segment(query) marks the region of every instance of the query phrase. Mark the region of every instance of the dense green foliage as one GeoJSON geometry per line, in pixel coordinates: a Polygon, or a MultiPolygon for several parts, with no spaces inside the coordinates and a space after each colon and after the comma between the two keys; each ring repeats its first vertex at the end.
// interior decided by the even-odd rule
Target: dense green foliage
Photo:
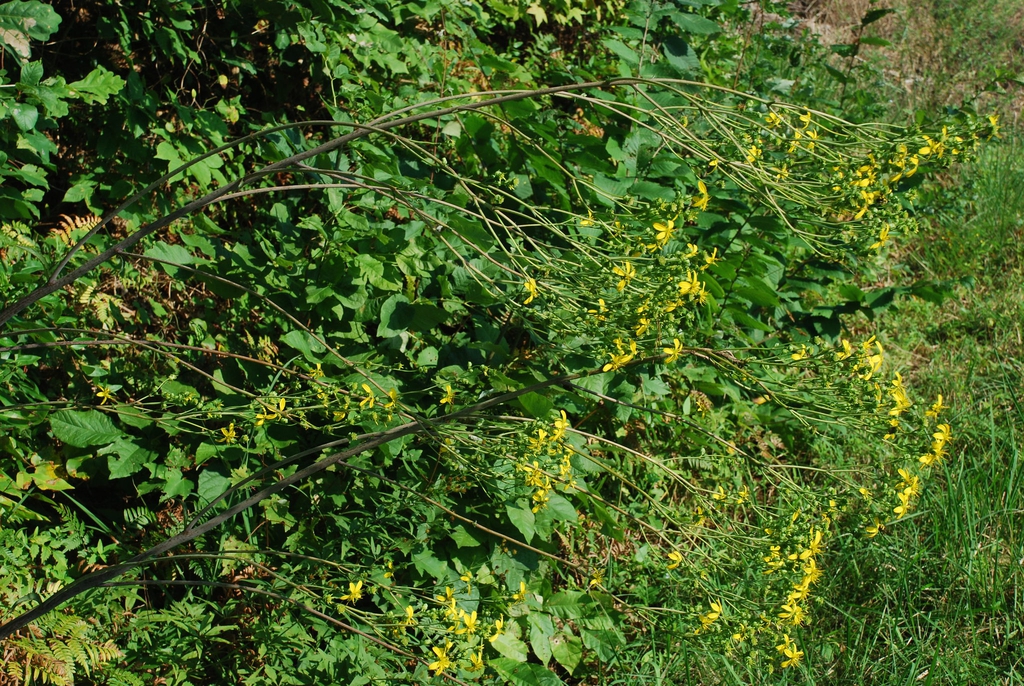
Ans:
{"type": "Polygon", "coordinates": [[[784,683],[852,669],[828,615],[856,611],[844,590],[822,576],[886,555],[879,533],[912,523],[955,444],[942,400],[910,393],[870,326],[902,298],[939,305],[971,274],[946,272],[883,280],[888,245],[916,233],[920,208],[944,206],[920,181],[972,156],[999,125],[963,106],[938,121],[922,111],[911,128],[867,123],[888,113],[872,92],[882,72],[855,59],[886,11],[869,10],[852,43],[825,48],[774,8],[723,2],[483,3],[199,2],[54,4],[17,0],[3,5],[2,188],[0,355],[0,595],[4,600],[6,679],[16,683],[288,683],[452,680],[546,684],[652,678],[679,683],[715,678],[784,683]]]}

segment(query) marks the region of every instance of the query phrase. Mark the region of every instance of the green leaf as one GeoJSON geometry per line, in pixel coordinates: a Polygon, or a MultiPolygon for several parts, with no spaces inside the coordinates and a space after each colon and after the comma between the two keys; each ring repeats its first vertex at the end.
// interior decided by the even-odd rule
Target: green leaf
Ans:
{"type": "Polygon", "coordinates": [[[0,5],[0,43],[16,57],[23,61],[28,59],[30,55],[29,39],[40,41],[48,40],[60,25],[61,18],[50,5],[34,0],[14,0],[0,5]]]}
{"type": "Polygon", "coordinates": [[[603,39],[602,44],[623,60],[627,64],[635,68],[639,63],[639,57],[635,50],[626,45],[620,41],[615,39],[603,39]]]}
{"type": "Polygon", "coordinates": [[[861,26],[866,26],[879,20],[888,15],[896,12],[896,10],[891,8],[878,8],[867,11],[861,21],[861,26]]]}
{"type": "Polygon", "coordinates": [[[601,629],[597,630],[585,629],[581,630],[584,645],[588,648],[594,651],[602,662],[609,662],[614,660],[623,643],[621,638],[617,632],[610,630],[601,629]]]}
{"type": "Polygon", "coordinates": [[[417,570],[430,576],[436,579],[440,579],[446,576],[448,569],[448,563],[437,558],[431,550],[425,548],[412,556],[412,560],[417,570]]]}
{"type": "Polygon", "coordinates": [[[668,15],[678,25],[681,30],[692,34],[703,35],[708,35],[721,32],[722,30],[718,24],[697,14],[685,12],[672,12],[668,15]]]}
{"type": "Polygon", "coordinates": [[[578,518],[578,513],[571,503],[562,495],[555,493],[550,493],[545,509],[552,517],[554,520],[567,521],[576,521],[578,518]]]}
{"type": "Polygon", "coordinates": [[[544,666],[533,664],[526,664],[503,658],[497,658],[487,662],[503,678],[516,686],[557,686],[565,683],[560,678],[544,666]]]}
{"type": "Polygon", "coordinates": [[[868,36],[860,38],[860,43],[865,45],[869,45],[883,47],[887,47],[892,45],[891,42],[880,37],[868,36]]]}
{"type": "Polygon", "coordinates": [[[736,293],[756,305],[763,306],[776,306],[780,304],[778,297],[772,288],[758,278],[751,276],[746,276],[745,280],[748,285],[736,289],[736,293]]]}
{"type": "Polygon", "coordinates": [[[34,128],[38,119],[38,111],[35,106],[23,103],[18,103],[11,107],[9,111],[11,117],[15,122],[21,131],[29,131],[34,128]]]}
{"type": "MultiPolygon", "coordinates": [[[[206,260],[195,256],[191,253],[182,245],[171,245],[161,242],[151,246],[144,251],[145,256],[174,264],[183,265],[187,265],[195,263],[204,263],[206,260]]],[[[165,267],[169,265],[161,265],[165,267]]]]}
{"type": "Polygon", "coordinates": [[[586,598],[586,594],[580,591],[567,590],[559,592],[546,599],[544,603],[545,610],[556,617],[563,619],[576,619],[582,617],[586,612],[586,607],[580,602],[586,598]]]}
{"type": "Polygon", "coordinates": [[[552,654],[556,661],[571,675],[579,664],[581,660],[583,651],[582,639],[570,632],[559,632],[549,638],[552,654]]]}
{"type": "Polygon", "coordinates": [[[524,508],[511,505],[507,505],[506,510],[511,522],[524,536],[526,543],[530,543],[536,533],[534,513],[528,506],[524,508]]]}
{"type": "Polygon", "coordinates": [[[450,315],[445,310],[429,304],[413,304],[403,295],[398,294],[390,296],[381,307],[380,324],[377,335],[385,338],[399,335],[405,331],[428,331],[447,319],[450,315]]]}
{"type": "Polygon", "coordinates": [[[546,397],[535,392],[528,392],[517,399],[524,409],[532,416],[539,419],[546,418],[554,406],[551,400],[546,397]]]}
{"type": "Polygon", "coordinates": [[[129,477],[155,461],[157,455],[153,452],[142,448],[127,440],[119,440],[97,452],[101,455],[108,455],[107,465],[112,479],[129,477]]]}
{"type": "Polygon", "coordinates": [[[51,429],[55,437],[67,444],[77,447],[85,447],[110,444],[123,434],[114,424],[107,414],[94,410],[78,412],[65,410],[52,414],[49,419],[51,429]]]}
{"type": "Polygon", "coordinates": [[[284,343],[302,353],[308,361],[316,363],[320,361],[318,356],[323,354],[327,349],[307,332],[302,330],[293,330],[282,336],[280,340],[284,343]]]}
{"type": "MultiPolygon", "coordinates": [[[[523,641],[515,637],[510,633],[506,631],[490,641],[492,646],[502,655],[509,659],[506,661],[512,665],[517,665],[526,661],[528,657],[528,647],[523,641]]],[[[489,664],[494,665],[495,660],[491,660],[489,664]]]]}
{"type": "Polygon", "coordinates": [[[538,612],[531,612],[527,616],[527,620],[530,625],[529,639],[532,650],[542,663],[546,665],[552,656],[551,644],[548,639],[554,635],[555,631],[550,615],[538,612]]]}
{"type": "Polygon", "coordinates": [[[478,539],[462,525],[458,525],[453,530],[450,536],[459,548],[472,547],[477,547],[481,545],[481,541],[478,539]]]}
{"type": "Polygon", "coordinates": [[[665,58],[681,75],[688,75],[700,71],[700,62],[693,50],[685,41],[677,37],[669,37],[664,40],[662,45],[665,58]]]}
{"type": "Polygon", "coordinates": [[[69,88],[87,104],[105,104],[110,96],[120,92],[125,85],[125,80],[111,72],[102,66],[96,66],[85,78],[68,84],[69,88]]]}
{"type": "Polygon", "coordinates": [[[199,496],[200,506],[206,506],[230,488],[231,483],[229,479],[221,474],[211,469],[205,469],[199,474],[198,481],[197,495],[199,496]]]}

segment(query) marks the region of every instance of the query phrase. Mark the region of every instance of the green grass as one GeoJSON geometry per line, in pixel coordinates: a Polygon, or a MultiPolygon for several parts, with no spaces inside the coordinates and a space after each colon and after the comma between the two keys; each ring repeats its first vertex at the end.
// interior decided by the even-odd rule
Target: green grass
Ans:
{"type": "Polygon", "coordinates": [[[1024,157],[1018,139],[991,144],[977,161],[945,180],[941,194],[951,200],[902,254],[907,269],[919,278],[970,280],[942,305],[906,300],[878,326],[888,334],[889,351],[914,390],[918,402],[928,402],[940,392],[952,409],[948,419],[957,440],[942,473],[927,482],[915,516],[890,526],[864,558],[863,549],[845,556],[840,549],[832,561],[833,583],[848,613],[824,621],[834,627],[830,642],[841,650],[825,683],[890,684],[1024,684],[1024,502],[1021,495],[1024,431],[1024,249],[1021,244],[1024,221],[1024,157]]]}

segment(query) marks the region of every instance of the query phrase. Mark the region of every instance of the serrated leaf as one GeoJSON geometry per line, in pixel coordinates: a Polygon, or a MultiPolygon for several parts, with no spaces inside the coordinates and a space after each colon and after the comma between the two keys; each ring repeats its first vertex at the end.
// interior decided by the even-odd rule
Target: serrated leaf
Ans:
{"type": "Polygon", "coordinates": [[[110,444],[123,434],[114,424],[107,414],[94,410],[89,410],[80,412],[65,410],[52,414],[49,419],[51,429],[55,437],[63,442],[76,447],[85,447],[110,444]]]}
{"type": "Polygon", "coordinates": [[[154,452],[142,448],[127,440],[120,439],[97,452],[101,455],[108,455],[107,462],[108,470],[112,479],[123,478],[133,475],[149,464],[153,463],[157,456],[154,452]]]}
{"type": "Polygon", "coordinates": [[[693,50],[685,41],[677,37],[668,37],[662,42],[663,52],[666,59],[673,68],[682,75],[688,75],[700,71],[700,62],[693,50]]]}
{"type": "Polygon", "coordinates": [[[567,590],[556,593],[544,601],[544,609],[551,614],[561,619],[576,619],[582,617],[587,612],[583,602],[587,598],[584,592],[567,590]]]}
{"type": "Polygon", "coordinates": [[[697,14],[686,12],[672,12],[668,15],[679,27],[682,30],[689,33],[699,35],[708,35],[721,32],[721,28],[717,23],[697,14]]]}

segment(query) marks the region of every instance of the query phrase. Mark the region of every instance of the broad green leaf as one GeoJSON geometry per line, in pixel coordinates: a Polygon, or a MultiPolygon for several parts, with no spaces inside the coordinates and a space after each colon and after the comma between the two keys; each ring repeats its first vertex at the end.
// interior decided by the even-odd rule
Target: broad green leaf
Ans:
{"type": "Polygon", "coordinates": [[[515,663],[521,663],[526,661],[528,657],[528,647],[523,641],[515,637],[510,633],[506,631],[489,642],[499,653],[515,663]]]}
{"type": "Polygon", "coordinates": [[[32,476],[33,483],[42,490],[56,491],[73,490],[73,486],[62,478],[56,474],[56,465],[50,461],[36,466],[35,470],[32,476]]]}
{"type": "Polygon", "coordinates": [[[668,37],[663,42],[663,50],[666,60],[683,76],[695,73],[700,70],[700,62],[693,50],[686,42],[679,38],[675,37],[668,37]]]}
{"type": "Polygon", "coordinates": [[[529,636],[530,646],[542,663],[546,665],[552,656],[551,644],[548,639],[554,635],[555,631],[550,615],[539,612],[530,612],[527,616],[527,620],[530,626],[529,636]]]}
{"type": "Polygon", "coordinates": [[[97,410],[77,411],[65,410],[50,415],[50,425],[55,437],[67,444],[77,447],[85,447],[109,444],[118,439],[122,433],[114,424],[108,415],[97,410]]]}
{"type": "Polygon", "coordinates": [[[697,14],[686,12],[672,12],[668,15],[679,27],[683,31],[693,34],[700,35],[708,35],[721,32],[721,27],[716,23],[697,14]]]}
{"type": "Polygon", "coordinates": [[[463,525],[458,525],[453,530],[450,536],[459,548],[472,547],[477,547],[481,545],[481,541],[477,538],[463,525]]]}
{"type": "Polygon", "coordinates": [[[570,631],[563,631],[551,636],[549,640],[553,657],[571,676],[582,659],[583,648],[582,640],[570,631]]]}
{"type": "Polygon", "coordinates": [[[142,448],[127,440],[119,439],[110,445],[97,451],[101,455],[108,455],[107,462],[108,470],[112,479],[123,478],[133,475],[154,462],[157,457],[156,453],[142,448]]]}
{"type": "Polygon", "coordinates": [[[60,26],[61,18],[50,5],[36,0],[13,0],[0,5],[0,44],[6,47],[16,57],[23,61],[30,57],[30,49],[29,40],[46,41],[60,26]]]}
{"type": "Polygon", "coordinates": [[[564,683],[560,678],[544,666],[533,664],[526,664],[510,659],[497,658],[488,661],[488,665],[495,669],[498,675],[516,686],[558,686],[564,683]]]}
{"type": "Polygon", "coordinates": [[[209,469],[204,469],[199,475],[197,493],[201,507],[204,507],[222,494],[227,491],[231,484],[229,479],[216,471],[209,469]]]}
{"type": "Polygon", "coordinates": [[[301,330],[293,330],[282,336],[280,340],[286,344],[302,353],[308,361],[316,363],[320,361],[319,355],[322,355],[326,350],[323,344],[312,337],[308,332],[301,330]]]}
{"type": "Polygon", "coordinates": [[[440,579],[446,576],[448,569],[448,563],[437,558],[431,550],[424,549],[412,556],[412,560],[417,570],[430,576],[436,579],[440,579]]]}
{"type": "Polygon", "coordinates": [[[544,600],[544,609],[551,614],[561,619],[576,619],[586,615],[586,608],[584,604],[587,600],[586,594],[580,591],[565,590],[557,593],[544,600]]]}
{"type": "Polygon", "coordinates": [[[536,533],[535,522],[535,516],[529,506],[523,507],[507,505],[506,510],[511,522],[524,536],[526,543],[530,543],[536,533]]]}
{"type": "Polygon", "coordinates": [[[530,392],[519,397],[518,401],[527,412],[532,416],[539,419],[546,418],[554,407],[552,402],[547,397],[534,392],[530,392]]]}

